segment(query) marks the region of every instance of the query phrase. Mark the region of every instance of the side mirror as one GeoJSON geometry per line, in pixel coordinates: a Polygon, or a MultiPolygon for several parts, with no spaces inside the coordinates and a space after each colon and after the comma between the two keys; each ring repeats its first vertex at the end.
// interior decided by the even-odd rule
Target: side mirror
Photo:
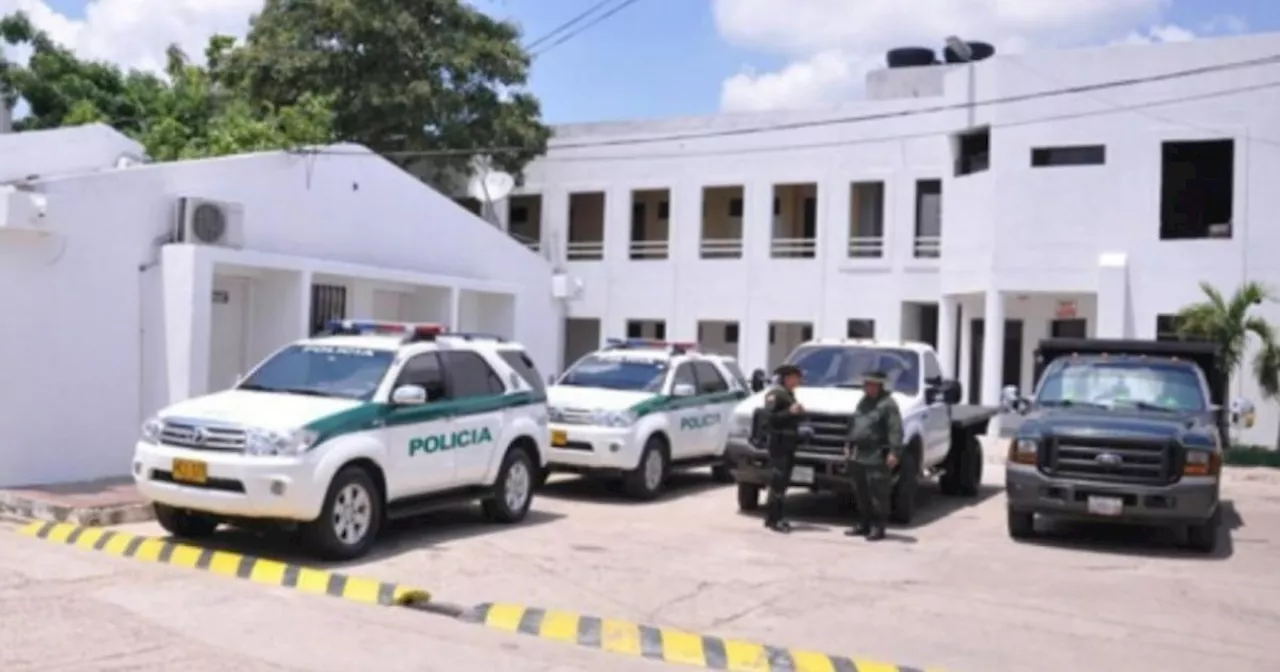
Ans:
{"type": "Polygon", "coordinates": [[[941,380],[940,387],[941,398],[944,404],[953,405],[961,403],[963,395],[962,385],[957,381],[951,380],[941,380]]]}
{"type": "Polygon", "coordinates": [[[690,397],[696,395],[696,390],[693,385],[686,383],[678,383],[673,386],[672,395],[676,397],[690,397]]]}
{"type": "Polygon", "coordinates": [[[1018,387],[1010,385],[1003,388],[1001,392],[1001,408],[1006,412],[1010,411],[1021,414],[1026,412],[1029,406],[1029,402],[1019,394],[1018,387]]]}
{"type": "Polygon", "coordinates": [[[760,392],[765,388],[767,380],[766,374],[762,369],[757,369],[751,374],[750,385],[752,392],[760,392]]]}
{"type": "Polygon", "coordinates": [[[1256,421],[1256,410],[1252,401],[1247,399],[1237,399],[1232,402],[1230,408],[1230,422],[1231,426],[1237,429],[1249,429],[1253,427],[1256,421]]]}
{"type": "Polygon", "coordinates": [[[391,403],[400,406],[406,406],[421,405],[427,403],[428,399],[428,394],[426,388],[418,385],[403,385],[393,390],[391,397],[391,403]]]}

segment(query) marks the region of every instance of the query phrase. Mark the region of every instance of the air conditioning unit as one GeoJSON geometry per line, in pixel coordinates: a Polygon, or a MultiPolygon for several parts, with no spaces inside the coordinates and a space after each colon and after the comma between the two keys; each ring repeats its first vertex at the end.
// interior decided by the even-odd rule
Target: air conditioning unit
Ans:
{"type": "Polygon", "coordinates": [[[177,202],[177,212],[171,238],[172,242],[238,248],[243,247],[243,205],[192,197],[180,197],[177,202]]]}
{"type": "Polygon", "coordinates": [[[0,231],[10,231],[43,234],[47,234],[46,221],[48,203],[45,195],[12,185],[1,185],[0,190],[0,231]]]}

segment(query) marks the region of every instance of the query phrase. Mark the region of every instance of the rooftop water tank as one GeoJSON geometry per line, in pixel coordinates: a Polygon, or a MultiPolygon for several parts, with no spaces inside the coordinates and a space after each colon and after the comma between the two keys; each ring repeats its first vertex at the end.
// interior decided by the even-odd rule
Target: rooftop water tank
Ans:
{"type": "MultiPolygon", "coordinates": [[[[988,43],[975,41],[966,42],[972,54],[972,61],[981,61],[992,57],[996,51],[994,46],[988,43]]],[[[945,62],[949,64],[963,63],[967,61],[957,53],[949,46],[944,48],[944,54],[945,62]]]]}
{"type": "Polygon", "coordinates": [[[888,68],[901,68],[931,66],[939,63],[933,49],[922,47],[902,47],[889,50],[886,57],[888,68]]]}

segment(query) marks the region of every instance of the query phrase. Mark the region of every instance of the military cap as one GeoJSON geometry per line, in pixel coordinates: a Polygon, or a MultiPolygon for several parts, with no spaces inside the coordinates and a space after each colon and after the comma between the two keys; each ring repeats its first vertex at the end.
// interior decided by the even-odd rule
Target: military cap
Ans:
{"type": "Polygon", "coordinates": [[[877,383],[884,387],[887,387],[889,382],[888,375],[883,371],[873,371],[863,375],[863,383],[877,383]]]}
{"type": "Polygon", "coordinates": [[[774,374],[780,378],[784,378],[791,375],[804,376],[800,368],[794,365],[789,364],[785,364],[778,367],[774,370],[774,374]]]}

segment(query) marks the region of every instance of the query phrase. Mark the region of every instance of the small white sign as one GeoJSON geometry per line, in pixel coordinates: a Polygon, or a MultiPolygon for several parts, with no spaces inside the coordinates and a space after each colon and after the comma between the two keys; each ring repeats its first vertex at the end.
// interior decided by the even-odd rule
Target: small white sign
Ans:
{"type": "Polygon", "coordinates": [[[807,466],[795,466],[792,472],[792,479],[793,483],[802,484],[812,484],[814,481],[814,471],[813,467],[807,466]]]}
{"type": "Polygon", "coordinates": [[[1087,506],[1089,514],[1112,517],[1119,516],[1123,513],[1123,499],[1119,498],[1090,496],[1087,501],[1087,506]]]}
{"type": "Polygon", "coordinates": [[[227,304],[229,303],[229,292],[226,290],[213,290],[212,295],[212,303],[216,305],[227,304]]]}
{"type": "Polygon", "coordinates": [[[1057,319],[1075,319],[1078,314],[1078,303],[1073,300],[1058,300],[1055,314],[1057,319]]]}

